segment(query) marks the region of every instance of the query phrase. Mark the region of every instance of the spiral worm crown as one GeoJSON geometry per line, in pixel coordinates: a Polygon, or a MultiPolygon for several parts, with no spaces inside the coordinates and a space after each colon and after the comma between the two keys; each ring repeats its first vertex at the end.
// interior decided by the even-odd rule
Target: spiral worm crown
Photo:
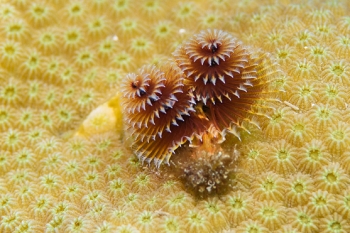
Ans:
{"type": "Polygon", "coordinates": [[[251,54],[239,41],[226,32],[218,30],[211,30],[209,29],[196,35],[183,45],[178,47],[174,54],[176,62],[186,75],[186,79],[185,83],[193,88],[197,100],[202,100],[205,104],[209,98],[214,103],[217,101],[221,101],[223,97],[230,99],[231,94],[238,96],[238,92],[246,90],[246,87],[251,85],[251,79],[256,78],[256,71],[250,62],[251,54]]]}
{"type": "MultiPolygon", "coordinates": [[[[188,143],[202,141],[202,135],[209,135],[213,132],[219,132],[223,140],[227,131],[240,138],[239,129],[247,130],[244,124],[248,123],[258,126],[257,116],[264,115],[259,110],[269,107],[263,102],[270,101],[266,95],[272,92],[268,89],[270,81],[276,72],[275,64],[264,54],[260,52],[252,52],[239,41],[227,32],[209,29],[199,33],[178,47],[173,54],[175,61],[165,62],[158,67],[146,65],[139,69],[137,73],[127,75],[122,86],[124,97],[125,116],[132,135],[136,138],[132,147],[141,161],[154,162],[158,168],[164,160],[167,164],[171,156],[179,146],[188,143]]],[[[218,138],[214,134],[212,138],[218,138]]]]}
{"type": "Polygon", "coordinates": [[[193,106],[196,102],[191,91],[183,85],[184,76],[181,70],[172,62],[168,62],[163,64],[159,69],[154,66],[145,66],[140,69],[137,74],[129,74],[125,79],[122,86],[122,90],[125,94],[123,103],[126,111],[126,118],[130,129],[135,138],[135,142],[132,147],[133,147],[140,160],[149,162],[153,160],[158,168],[164,159],[168,160],[177,147],[196,136],[200,137],[206,129],[207,119],[201,119],[194,115],[190,115],[195,112],[193,106]]]}
{"type": "MultiPolygon", "coordinates": [[[[194,110],[192,106],[195,104],[194,99],[192,95],[183,84],[183,74],[179,68],[174,65],[174,63],[165,63],[159,68],[165,78],[163,85],[160,89],[160,93],[158,101],[153,101],[153,111],[154,113],[149,120],[150,124],[149,123],[147,127],[143,127],[134,131],[135,136],[143,141],[146,137],[148,143],[150,139],[154,140],[158,137],[161,138],[164,131],[170,132],[171,125],[178,126],[178,122],[184,120],[183,117],[185,116],[189,116],[190,112],[193,112],[194,110]]],[[[147,112],[143,112],[139,114],[147,114],[147,112]]]]}
{"type": "Polygon", "coordinates": [[[159,97],[161,94],[161,89],[164,85],[165,78],[161,71],[154,66],[144,66],[139,70],[137,74],[133,73],[127,75],[122,85],[122,89],[124,94],[124,107],[126,111],[126,117],[131,124],[131,128],[139,128],[148,126],[149,122],[154,116],[157,109],[155,107],[153,103],[159,101],[159,97]]]}

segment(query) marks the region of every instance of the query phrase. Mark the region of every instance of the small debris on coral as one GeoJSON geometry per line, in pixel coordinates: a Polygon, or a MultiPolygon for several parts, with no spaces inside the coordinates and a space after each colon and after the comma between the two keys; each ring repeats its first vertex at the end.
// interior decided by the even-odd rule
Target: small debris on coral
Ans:
{"type": "Polygon", "coordinates": [[[203,198],[217,194],[225,194],[232,188],[234,180],[233,180],[235,169],[235,162],[237,158],[237,153],[233,156],[222,152],[218,152],[217,154],[209,156],[209,158],[206,156],[203,158],[187,160],[187,161],[182,163],[178,162],[175,169],[183,173],[179,176],[183,183],[185,187],[195,194],[196,197],[203,198]]]}

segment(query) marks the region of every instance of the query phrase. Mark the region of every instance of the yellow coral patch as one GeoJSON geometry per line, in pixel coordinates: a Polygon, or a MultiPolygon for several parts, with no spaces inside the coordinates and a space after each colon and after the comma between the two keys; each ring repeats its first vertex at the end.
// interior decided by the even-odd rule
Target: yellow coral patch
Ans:
{"type": "Polygon", "coordinates": [[[69,1],[21,0],[0,0],[0,232],[191,232],[350,232],[350,177],[349,130],[350,118],[349,103],[350,2],[346,0],[292,0],[277,1],[235,0],[77,0],[69,1]],[[252,135],[242,134],[240,144],[235,147],[241,155],[237,161],[234,189],[226,195],[203,201],[195,200],[177,180],[166,172],[143,169],[141,164],[128,149],[127,137],[118,137],[123,131],[122,110],[119,106],[120,79],[127,73],[135,71],[143,64],[158,63],[169,58],[177,45],[201,30],[213,27],[227,31],[247,45],[272,55],[283,72],[271,83],[286,91],[270,96],[282,100],[270,110],[260,111],[269,117],[259,124],[261,130],[249,129],[252,135]]]}
{"type": "Polygon", "coordinates": [[[113,132],[119,134],[121,133],[122,127],[122,114],[121,107],[119,102],[120,92],[114,97],[107,102],[99,106],[90,113],[87,117],[82,123],[75,135],[79,136],[88,137],[109,132],[113,132]]]}

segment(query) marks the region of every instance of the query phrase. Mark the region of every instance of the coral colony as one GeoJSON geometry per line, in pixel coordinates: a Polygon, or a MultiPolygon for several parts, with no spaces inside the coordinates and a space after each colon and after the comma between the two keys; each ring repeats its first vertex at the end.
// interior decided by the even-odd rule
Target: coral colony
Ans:
{"type": "MultiPolygon", "coordinates": [[[[295,0],[291,1],[259,0],[74,0],[68,1],[48,0],[0,0],[0,233],[59,232],[71,233],[144,232],[214,232],[343,233],[350,233],[350,14],[350,0],[295,0]],[[200,38],[191,36],[209,28],[217,28],[230,33],[243,42],[230,57],[241,49],[263,62],[255,68],[256,78],[250,80],[254,87],[244,86],[250,94],[260,81],[268,91],[258,90],[260,97],[252,106],[251,112],[231,116],[238,119],[239,125],[230,122],[229,128],[212,116],[216,106],[218,110],[231,102],[221,93],[223,104],[219,99],[201,98],[203,86],[213,85],[208,76],[208,81],[189,79],[191,64],[180,64],[179,55],[195,55],[189,47],[197,44],[200,38]],[[144,68],[148,73],[153,66],[163,77],[160,100],[172,81],[177,101],[168,103],[188,109],[188,99],[193,99],[192,107],[195,111],[187,110],[190,116],[180,115],[185,121],[177,120],[165,106],[166,115],[158,110],[160,118],[154,115],[155,124],[169,116],[180,126],[169,125],[172,135],[191,121],[199,125],[188,129],[197,131],[193,138],[182,138],[185,142],[171,154],[168,167],[165,157],[158,170],[153,164],[158,154],[154,149],[141,169],[141,161],[130,153],[128,141],[136,141],[142,153],[154,148],[141,143],[142,135],[135,139],[141,129],[129,123],[130,131],[123,130],[125,123],[122,119],[126,110],[120,106],[121,98],[120,84],[130,72],[138,74],[137,69],[146,64],[156,64],[144,68]],[[282,71],[275,77],[268,72],[264,78],[263,69],[270,71],[269,60],[245,45],[271,54],[282,71]],[[197,196],[216,193],[227,186],[222,178],[220,188],[217,182],[224,173],[229,174],[233,189],[223,195],[212,195],[200,201],[197,196]],[[179,83],[170,78],[179,71],[182,78],[179,83]],[[171,61],[160,63],[171,57],[176,48],[177,52],[171,61]],[[273,104],[267,98],[277,98],[281,101],[273,104]],[[170,65],[172,69],[167,74],[163,69],[170,65]],[[189,186],[199,194],[191,195],[189,186]],[[283,88],[284,92],[270,93],[283,88]],[[273,106],[272,111],[263,106],[273,106]]],[[[145,141],[166,145],[164,137],[170,134],[164,129],[161,137],[148,137],[153,132],[142,126],[145,141]]],[[[230,93],[231,101],[240,102],[245,92],[237,89],[240,98],[230,93]]],[[[216,86],[224,86],[219,77],[214,80],[216,86]]],[[[198,70],[202,60],[198,59],[194,71],[198,70]]],[[[225,74],[225,84],[233,78],[225,74]]],[[[227,108],[238,112],[239,107],[227,108]]],[[[219,68],[225,62],[219,60],[219,68]]]]}
{"type": "Polygon", "coordinates": [[[249,124],[259,127],[257,119],[267,107],[264,103],[273,99],[264,98],[267,93],[273,93],[269,89],[271,77],[277,73],[276,66],[267,55],[253,50],[245,46],[238,40],[228,33],[221,30],[209,29],[198,33],[175,49],[173,60],[167,61],[159,65],[146,65],[142,67],[135,73],[131,73],[126,76],[122,86],[124,108],[126,121],[135,140],[132,147],[140,160],[149,163],[153,162],[158,169],[162,163],[174,164],[185,184],[201,196],[207,194],[216,193],[225,190],[233,171],[234,163],[238,153],[231,146],[230,150],[223,150],[222,144],[229,133],[240,139],[240,129],[249,133],[249,124]],[[175,153],[179,154],[176,159],[170,157],[175,153]],[[180,149],[181,145],[187,149],[180,149]]]}

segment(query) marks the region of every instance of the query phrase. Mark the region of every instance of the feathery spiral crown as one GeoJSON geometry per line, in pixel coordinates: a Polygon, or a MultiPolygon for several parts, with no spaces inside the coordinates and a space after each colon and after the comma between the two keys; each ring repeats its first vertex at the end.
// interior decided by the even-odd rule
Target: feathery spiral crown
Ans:
{"type": "Polygon", "coordinates": [[[199,33],[193,37],[183,45],[178,47],[174,53],[175,59],[178,65],[186,75],[186,84],[192,87],[197,100],[201,100],[206,104],[208,99],[214,103],[221,100],[223,96],[230,99],[230,95],[238,95],[238,91],[245,91],[246,87],[251,85],[249,80],[256,77],[256,72],[250,61],[251,53],[243,46],[241,42],[226,32],[214,29],[214,30],[209,29],[199,33]]]}
{"type": "Polygon", "coordinates": [[[163,64],[158,68],[154,66],[145,66],[139,70],[138,74],[128,74],[123,85],[127,121],[135,140],[133,147],[140,160],[150,162],[152,159],[158,168],[164,159],[168,163],[172,153],[180,146],[187,142],[191,145],[194,138],[202,141],[202,135],[209,135],[219,141],[216,135],[211,135],[214,132],[220,132],[221,136],[220,140],[224,140],[225,133],[230,132],[240,139],[238,128],[248,131],[242,123],[247,122],[259,127],[254,115],[262,115],[259,108],[267,108],[263,101],[268,99],[265,94],[271,93],[268,89],[271,76],[276,73],[275,65],[265,54],[253,53],[239,41],[228,33],[220,30],[215,30],[208,29],[197,34],[177,48],[173,54],[175,62],[170,61],[163,64]]]}
{"type": "Polygon", "coordinates": [[[195,103],[193,95],[189,89],[183,85],[183,72],[172,62],[163,63],[158,69],[154,66],[145,66],[140,69],[137,74],[128,74],[122,86],[124,94],[124,106],[126,110],[126,118],[136,141],[133,145],[135,152],[142,161],[147,160],[149,163],[152,159],[158,167],[165,158],[170,158],[171,153],[179,146],[192,138],[196,135],[199,137],[205,129],[205,122],[197,117],[190,117],[191,113],[195,112],[193,107],[195,103]]]}

